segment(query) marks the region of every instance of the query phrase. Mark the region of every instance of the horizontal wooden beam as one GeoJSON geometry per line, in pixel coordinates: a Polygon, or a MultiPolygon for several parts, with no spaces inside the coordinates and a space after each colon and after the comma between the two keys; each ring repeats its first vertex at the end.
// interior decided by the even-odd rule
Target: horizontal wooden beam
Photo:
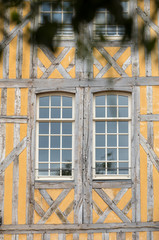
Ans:
{"type": "Polygon", "coordinates": [[[28,119],[28,117],[26,116],[0,116],[0,122],[3,123],[27,123],[28,119]]]}
{"type": "Polygon", "coordinates": [[[147,114],[145,115],[140,115],[139,118],[140,121],[149,121],[147,122],[155,121],[159,121],[159,114],[147,114]]]}
{"type": "Polygon", "coordinates": [[[159,231],[159,222],[139,222],[135,223],[118,223],[88,224],[43,224],[25,225],[21,224],[17,225],[4,225],[0,226],[0,234],[19,234],[40,233],[62,233],[60,232],[67,233],[74,233],[74,232],[78,233],[83,232],[81,233],[86,233],[93,232],[91,233],[104,232],[140,232],[155,231],[159,231]]]}
{"type": "Polygon", "coordinates": [[[122,180],[115,181],[117,180],[113,181],[115,180],[110,181],[112,180],[104,181],[96,181],[98,180],[94,181],[92,185],[93,185],[93,188],[101,188],[99,189],[104,188],[131,188],[132,186],[132,181],[130,180],[124,180],[120,181],[122,180]]]}
{"type": "Polygon", "coordinates": [[[159,86],[159,77],[123,77],[119,78],[101,78],[95,79],[97,78],[91,79],[87,79],[83,80],[78,78],[70,79],[62,78],[64,79],[44,79],[46,80],[38,79],[0,79],[0,87],[2,88],[7,87],[11,88],[20,87],[27,87],[25,88],[31,87],[35,88],[35,89],[40,91],[42,89],[47,91],[48,90],[53,89],[51,90],[56,91],[60,88],[63,88],[63,90],[67,88],[86,87],[103,87],[108,90],[112,90],[116,88],[117,87],[122,87],[127,88],[125,87],[144,86],[159,86]]]}
{"type": "Polygon", "coordinates": [[[61,182],[63,181],[59,182],[51,182],[47,181],[45,182],[35,181],[35,189],[68,189],[66,188],[70,189],[74,188],[74,182],[61,182]]]}

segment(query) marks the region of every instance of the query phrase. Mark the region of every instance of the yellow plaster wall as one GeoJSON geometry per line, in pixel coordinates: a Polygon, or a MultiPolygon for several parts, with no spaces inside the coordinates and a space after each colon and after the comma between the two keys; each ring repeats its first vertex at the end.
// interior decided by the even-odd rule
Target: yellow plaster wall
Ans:
{"type": "Polygon", "coordinates": [[[9,78],[11,79],[15,79],[16,77],[16,58],[17,42],[17,36],[10,42],[9,47],[9,78]]]}
{"type": "Polygon", "coordinates": [[[8,88],[7,91],[7,115],[14,115],[14,111],[15,97],[15,89],[13,88],[8,88]]]}

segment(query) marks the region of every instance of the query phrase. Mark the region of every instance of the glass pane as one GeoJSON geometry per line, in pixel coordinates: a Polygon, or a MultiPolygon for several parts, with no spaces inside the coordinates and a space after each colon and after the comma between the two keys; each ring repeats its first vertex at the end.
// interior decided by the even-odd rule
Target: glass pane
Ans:
{"type": "Polygon", "coordinates": [[[52,16],[53,21],[57,22],[58,23],[62,23],[62,14],[60,13],[53,13],[52,16]]]}
{"type": "Polygon", "coordinates": [[[107,117],[112,117],[110,118],[117,117],[117,108],[115,107],[107,107],[107,117]]]}
{"type": "Polygon", "coordinates": [[[118,97],[119,105],[128,105],[128,97],[126,96],[121,96],[119,95],[118,97]]]}
{"type": "Polygon", "coordinates": [[[41,16],[41,22],[42,24],[48,22],[49,21],[50,23],[51,19],[50,13],[42,13],[41,16]]]}
{"type": "Polygon", "coordinates": [[[63,23],[66,24],[71,24],[72,20],[72,13],[64,13],[63,16],[63,23]]]}
{"type": "Polygon", "coordinates": [[[115,19],[113,15],[108,12],[107,13],[107,24],[110,25],[115,25],[115,19]]]}
{"type": "Polygon", "coordinates": [[[63,3],[63,7],[64,11],[73,11],[73,9],[71,5],[71,2],[69,1],[64,1],[63,3]]]}
{"type": "Polygon", "coordinates": [[[128,108],[126,107],[119,107],[119,117],[128,117],[128,108]]]}
{"type": "Polygon", "coordinates": [[[72,123],[62,123],[62,134],[72,134],[72,123]]]}
{"type": "Polygon", "coordinates": [[[62,111],[62,118],[72,118],[72,108],[63,108],[62,111]]]}
{"type": "Polygon", "coordinates": [[[114,147],[112,146],[117,146],[117,136],[115,135],[107,135],[107,146],[112,147],[110,146],[114,147]]]}
{"type": "Polygon", "coordinates": [[[53,0],[52,5],[53,11],[62,11],[62,9],[61,2],[55,2],[57,1],[54,2],[53,0]]]}
{"type": "Polygon", "coordinates": [[[96,117],[105,117],[105,108],[103,107],[96,107],[96,117]]]}
{"type": "Polygon", "coordinates": [[[39,136],[39,147],[42,148],[48,148],[49,146],[49,137],[47,136],[39,136]]]}
{"type": "Polygon", "coordinates": [[[128,162],[121,162],[123,163],[119,163],[119,174],[128,174],[128,162]]]}
{"type": "Polygon", "coordinates": [[[97,122],[95,123],[96,125],[96,133],[105,133],[105,122],[97,122]]]}
{"type": "Polygon", "coordinates": [[[39,106],[49,106],[49,97],[48,96],[46,97],[40,97],[39,100],[39,106]]]}
{"type": "Polygon", "coordinates": [[[72,137],[70,136],[63,136],[62,139],[62,147],[65,148],[72,148],[72,137]]]}
{"type": "Polygon", "coordinates": [[[50,153],[50,158],[51,162],[60,162],[60,150],[51,150],[50,153]]]}
{"type": "Polygon", "coordinates": [[[117,34],[117,31],[116,26],[112,25],[108,25],[107,28],[107,35],[108,35],[112,36],[117,34]]]}
{"type": "Polygon", "coordinates": [[[51,123],[51,134],[60,134],[60,123],[58,122],[53,122],[55,123],[51,123]]]}
{"type": "Polygon", "coordinates": [[[65,106],[72,106],[72,97],[67,97],[63,96],[62,99],[62,105],[65,106]]]}
{"type": "Polygon", "coordinates": [[[50,175],[52,175],[59,176],[60,174],[60,164],[50,164],[50,175]]]}
{"type": "Polygon", "coordinates": [[[104,162],[102,163],[96,163],[96,174],[105,174],[105,163],[104,162]]]}
{"type": "Polygon", "coordinates": [[[51,111],[51,118],[60,118],[60,110],[62,109],[56,108],[52,108],[51,111]]]}
{"type": "Polygon", "coordinates": [[[128,135],[119,135],[119,146],[122,147],[128,147],[128,135]]]}
{"type": "Polygon", "coordinates": [[[49,134],[49,123],[39,123],[39,134],[49,134]]]}
{"type": "Polygon", "coordinates": [[[99,12],[101,13],[97,13],[96,16],[95,20],[96,24],[105,24],[106,22],[105,17],[105,13],[99,12]]]}
{"type": "Polygon", "coordinates": [[[123,35],[125,34],[125,28],[122,26],[118,26],[118,34],[122,36],[123,35]]]}
{"type": "Polygon", "coordinates": [[[107,151],[107,160],[117,160],[117,149],[115,148],[108,148],[107,151]]]}
{"type": "Polygon", "coordinates": [[[51,106],[60,106],[61,104],[61,96],[51,96],[51,106]]]}
{"type": "Polygon", "coordinates": [[[96,24],[95,29],[97,35],[101,35],[101,34],[105,35],[105,25],[97,25],[96,24]]]}
{"type": "Polygon", "coordinates": [[[107,165],[107,174],[117,174],[117,163],[113,162],[108,162],[107,165]]]}
{"type": "Polygon", "coordinates": [[[96,99],[96,105],[105,105],[105,96],[98,96],[94,99],[96,99]]]}
{"type": "Polygon", "coordinates": [[[107,95],[107,105],[117,105],[117,96],[115,95],[107,95]]]}
{"type": "Polygon", "coordinates": [[[120,121],[122,122],[119,122],[119,133],[128,133],[128,122],[124,121],[120,121]]]}
{"type": "Polygon", "coordinates": [[[51,148],[60,148],[60,137],[58,136],[51,136],[51,148]]]}
{"type": "Polygon", "coordinates": [[[51,11],[51,4],[47,2],[43,2],[41,7],[42,11],[51,11]]]}
{"type": "Polygon", "coordinates": [[[119,160],[128,160],[128,149],[119,149],[119,160]]]}
{"type": "Polygon", "coordinates": [[[72,162],[72,150],[62,150],[62,161],[65,162],[72,162]]]}
{"type": "Polygon", "coordinates": [[[42,176],[40,175],[48,176],[48,164],[44,163],[45,164],[39,163],[39,175],[42,176]]]}
{"type": "Polygon", "coordinates": [[[47,108],[40,108],[39,111],[39,118],[49,118],[49,109],[47,108]]]}
{"type": "Polygon", "coordinates": [[[72,174],[72,164],[62,164],[62,175],[65,176],[71,176],[72,174]]]}
{"type": "Polygon", "coordinates": [[[48,162],[48,150],[39,150],[39,162],[48,162]]]}
{"type": "Polygon", "coordinates": [[[105,149],[97,149],[96,147],[96,160],[105,160],[105,149]]]}
{"type": "Polygon", "coordinates": [[[113,122],[109,121],[111,122],[107,122],[107,133],[117,133],[117,122],[113,122]]]}
{"type": "Polygon", "coordinates": [[[96,135],[96,146],[99,147],[105,146],[105,135],[96,135]]]}

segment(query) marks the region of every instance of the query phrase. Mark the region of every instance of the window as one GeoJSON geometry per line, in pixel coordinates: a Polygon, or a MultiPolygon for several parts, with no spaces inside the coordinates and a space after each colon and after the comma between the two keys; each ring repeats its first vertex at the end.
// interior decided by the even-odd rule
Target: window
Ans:
{"type": "Polygon", "coordinates": [[[43,2],[41,6],[40,13],[40,21],[42,24],[47,20],[51,22],[55,21],[60,24],[61,24],[62,27],[57,34],[58,36],[63,37],[73,37],[73,31],[71,23],[72,19],[73,12],[73,8],[70,1],[62,1],[61,4],[59,4],[55,1],[51,2],[43,2]]]}
{"type": "Polygon", "coordinates": [[[100,94],[94,96],[94,161],[93,172],[94,178],[113,178],[130,178],[130,152],[131,118],[130,99],[130,95],[122,93],[107,93],[98,95],[100,94]]]}
{"type": "MultiPolygon", "coordinates": [[[[102,8],[98,10],[94,21],[94,34],[96,37],[102,34],[104,36],[109,37],[119,37],[124,35],[125,31],[123,26],[118,26],[115,22],[114,16],[111,15],[107,9],[103,8],[102,8]]],[[[121,2],[123,9],[123,13],[125,17],[127,17],[129,12],[129,8],[128,10],[129,5],[127,1],[123,1],[121,2]]]]}
{"type": "Polygon", "coordinates": [[[72,168],[73,170],[73,141],[74,121],[74,117],[73,96],[68,94],[52,94],[50,95],[43,95],[38,97],[37,120],[37,146],[36,159],[37,157],[36,166],[36,179],[72,179],[73,177],[72,168]]]}

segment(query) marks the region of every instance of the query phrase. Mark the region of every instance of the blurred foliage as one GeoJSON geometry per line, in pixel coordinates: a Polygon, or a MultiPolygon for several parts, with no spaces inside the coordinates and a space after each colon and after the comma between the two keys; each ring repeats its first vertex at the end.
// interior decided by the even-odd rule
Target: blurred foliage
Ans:
{"type": "MultiPolygon", "coordinates": [[[[123,10],[120,0],[71,0],[69,5],[74,7],[74,14],[72,18],[72,26],[75,33],[77,37],[77,50],[79,57],[85,57],[91,50],[94,44],[99,44],[100,41],[108,41],[100,32],[99,37],[100,39],[94,43],[86,27],[88,23],[92,22],[95,16],[98,9],[102,8],[106,8],[114,17],[116,25],[123,25],[125,30],[125,34],[122,41],[133,40],[134,35],[133,26],[133,14],[128,18],[124,17],[123,10]]],[[[38,44],[42,44],[48,47],[52,50],[55,51],[58,45],[59,41],[55,41],[58,30],[62,28],[61,24],[55,21],[50,22],[46,19],[43,25],[39,25],[38,29],[30,30],[31,35],[30,42],[34,41],[38,44]]],[[[25,0],[0,0],[0,20],[4,20],[9,23],[14,23],[19,24],[23,21],[17,9],[21,6],[25,6],[25,0]],[[7,9],[11,9],[9,17],[6,13],[7,9]],[[14,10],[16,6],[17,10],[14,10]]],[[[155,37],[151,39],[147,39],[145,33],[146,27],[144,23],[141,27],[140,31],[138,31],[140,44],[142,44],[146,47],[148,54],[152,51],[155,45],[157,39],[155,37]]],[[[31,4],[31,15],[32,19],[38,15],[38,10],[43,1],[39,0],[34,0],[30,2],[31,4]]],[[[156,16],[159,5],[159,0],[155,0],[156,7],[154,9],[153,19],[156,16]]],[[[3,34],[5,38],[9,34],[0,25],[0,30],[3,34]]],[[[60,5],[62,0],[58,0],[54,3],[58,6],[60,5]]]]}

